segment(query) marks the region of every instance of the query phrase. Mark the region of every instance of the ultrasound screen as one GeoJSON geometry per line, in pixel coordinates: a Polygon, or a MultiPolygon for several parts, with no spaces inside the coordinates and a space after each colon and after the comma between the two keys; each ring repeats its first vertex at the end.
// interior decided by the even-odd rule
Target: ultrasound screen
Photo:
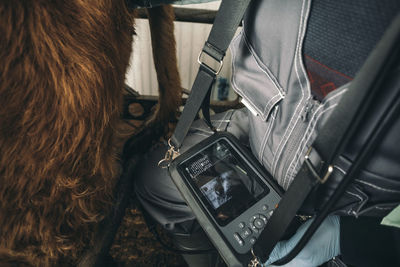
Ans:
{"type": "Polygon", "coordinates": [[[199,196],[219,225],[224,226],[241,214],[269,192],[268,188],[247,164],[245,161],[226,140],[221,139],[211,145],[197,154],[180,164],[179,169],[185,173],[185,177],[191,177],[188,179],[199,196]]]}

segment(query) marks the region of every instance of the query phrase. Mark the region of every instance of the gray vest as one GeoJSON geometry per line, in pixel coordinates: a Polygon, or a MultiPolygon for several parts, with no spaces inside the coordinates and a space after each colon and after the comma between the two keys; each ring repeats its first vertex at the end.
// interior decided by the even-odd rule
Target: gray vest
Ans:
{"type": "Polygon", "coordinates": [[[298,1],[284,0],[276,1],[264,0],[253,2],[246,15],[242,32],[233,42],[231,49],[233,56],[233,75],[232,84],[235,91],[243,98],[243,102],[250,111],[250,143],[253,152],[258,159],[274,177],[283,188],[287,189],[303,162],[305,153],[314,140],[320,128],[328,118],[331,110],[335,107],[342,94],[347,90],[344,86],[330,93],[321,103],[312,99],[309,82],[306,73],[302,56],[302,46],[309,14],[311,1],[307,0],[298,1]]]}
{"type": "MultiPolygon", "coordinates": [[[[249,111],[249,135],[252,152],[284,189],[288,188],[303,163],[306,152],[314,141],[318,133],[329,118],[330,114],[347,90],[347,84],[328,94],[321,102],[313,100],[311,90],[302,55],[303,44],[310,12],[311,0],[260,0],[251,2],[245,17],[243,30],[232,43],[231,48],[233,63],[232,86],[242,98],[249,111]]],[[[367,214],[381,217],[399,204],[400,194],[399,160],[400,154],[398,147],[400,126],[400,120],[397,120],[385,136],[376,152],[372,155],[359,175],[347,189],[335,208],[337,213],[356,216],[367,214]]],[[[354,157],[351,146],[335,164],[330,180],[334,183],[340,181],[347,171],[354,157]]],[[[360,147],[364,138],[364,131],[359,131],[352,142],[352,148],[360,147]]],[[[316,200],[317,205],[324,203],[329,196],[320,190],[316,200]]],[[[394,72],[392,86],[394,90],[386,92],[394,92],[400,80],[394,72]]],[[[364,124],[367,128],[373,117],[364,124]]],[[[376,105],[371,112],[380,108],[376,105]]]]}

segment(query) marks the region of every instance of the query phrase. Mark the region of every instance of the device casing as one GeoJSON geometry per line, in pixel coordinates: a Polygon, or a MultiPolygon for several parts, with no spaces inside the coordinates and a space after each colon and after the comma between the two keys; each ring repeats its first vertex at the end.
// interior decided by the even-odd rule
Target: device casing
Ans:
{"type": "MultiPolygon", "coordinates": [[[[169,166],[169,172],[172,179],[188,205],[192,210],[198,221],[201,226],[228,266],[241,266],[246,265],[252,258],[250,248],[238,252],[233,246],[228,239],[230,238],[225,227],[230,227],[231,224],[237,224],[238,220],[234,219],[225,226],[221,226],[216,222],[206,206],[185,177],[179,169],[178,166],[182,163],[191,158],[216,142],[221,139],[225,139],[246,163],[268,187],[270,191],[267,195],[271,197],[268,200],[269,204],[273,205],[273,209],[276,207],[282,195],[282,190],[254,157],[240,142],[235,136],[227,132],[218,132],[192,147],[184,153],[173,160],[169,166]]],[[[262,206],[265,196],[236,218],[245,217],[238,221],[250,221],[247,217],[255,211],[261,213],[262,206]]],[[[261,233],[262,229],[257,235],[261,233]]]]}

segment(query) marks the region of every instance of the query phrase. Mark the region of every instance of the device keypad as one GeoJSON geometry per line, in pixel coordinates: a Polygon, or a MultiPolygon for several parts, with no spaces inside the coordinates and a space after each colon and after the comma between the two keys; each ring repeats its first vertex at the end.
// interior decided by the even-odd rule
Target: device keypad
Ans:
{"type": "Polygon", "coordinates": [[[260,218],[263,220],[265,225],[266,225],[268,220],[266,216],[262,215],[260,215],[260,218]]]}
{"type": "Polygon", "coordinates": [[[256,233],[260,232],[259,231],[259,230],[255,225],[251,223],[250,225],[252,230],[256,233]]]}
{"type": "Polygon", "coordinates": [[[258,218],[259,218],[259,214],[257,214],[253,216],[250,218],[250,221],[251,223],[258,218]]]}
{"type": "Polygon", "coordinates": [[[240,246],[243,246],[244,245],[244,241],[243,240],[238,233],[234,233],[234,237],[237,242],[240,246]]]}
{"type": "Polygon", "coordinates": [[[263,228],[265,225],[264,221],[260,218],[258,218],[254,220],[254,224],[259,230],[263,229],[263,228]]]}
{"type": "Polygon", "coordinates": [[[269,209],[268,205],[264,205],[260,207],[259,213],[256,214],[250,217],[248,222],[243,221],[239,221],[237,225],[236,231],[233,236],[237,244],[242,247],[253,246],[256,242],[259,234],[265,227],[274,210],[269,209]]]}
{"type": "Polygon", "coordinates": [[[251,235],[253,233],[251,229],[250,228],[246,228],[245,230],[240,233],[240,236],[244,239],[245,239],[251,235]]]}

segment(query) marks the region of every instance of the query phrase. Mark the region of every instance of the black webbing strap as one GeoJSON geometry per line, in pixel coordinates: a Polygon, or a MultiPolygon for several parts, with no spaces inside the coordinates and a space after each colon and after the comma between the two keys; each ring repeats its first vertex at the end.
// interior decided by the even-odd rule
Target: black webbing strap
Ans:
{"type": "MultiPolygon", "coordinates": [[[[170,144],[174,149],[176,151],[180,148],[203,102],[209,95],[209,91],[215,80],[215,78],[222,66],[222,61],[225,55],[225,53],[233,37],[250,1],[251,0],[222,0],[220,7],[216,15],[212,29],[208,38],[199,57],[199,61],[200,65],[198,73],[192,86],[191,92],[178,122],[175,130],[170,140],[170,144]],[[206,64],[201,62],[202,58],[207,56],[210,57],[214,60],[218,61],[220,65],[218,70],[214,70],[206,64]]],[[[208,124],[210,124],[209,119],[208,107],[207,102],[203,111],[208,124]]]]}
{"type": "MultiPolygon", "coordinates": [[[[331,165],[344,149],[349,139],[359,127],[361,121],[369,106],[373,103],[374,99],[382,84],[398,58],[400,37],[400,15],[398,15],[369,57],[332,114],[326,124],[318,135],[301,168],[270,219],[253,248],[255,255],[259,256],[261,261],[265,262],[276,244],[283,236],[292,220],[315,184],[324,182],[329,176],[333,169],[331,165]]],[[[321,212],[322,216],[317,216],[310,228],[292,251],[299,252],[305,245],[329,211],[332,201],[336,201],[338,196],[326,205],[321,212]]],[[[278,265],[285,264],[295,257],[297,253],[289,253],[291,257],[285,257],[285,261],[279,260],[278,265]]],[[[347,177],[346,182],[352,177],[347,177]]],[[[355,173],[355,169],[350,173],[355,173]]]]}

